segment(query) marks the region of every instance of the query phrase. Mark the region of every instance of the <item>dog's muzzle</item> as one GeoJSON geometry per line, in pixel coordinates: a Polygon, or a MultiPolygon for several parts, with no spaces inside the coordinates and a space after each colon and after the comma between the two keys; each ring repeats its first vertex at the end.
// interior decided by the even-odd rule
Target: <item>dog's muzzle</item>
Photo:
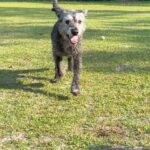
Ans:
{"type": "Polygon", "coordinates": [[[73,28],[75,29],[71,29],[71,34],[73,35],[69,37],[68,35],[68,37],[72,45],[73,44],[74,45],[78,43],[78,38],[79,40],[78,33],[79,33],[77,28],[73,28]]]}
{"type": "Polygon", "coordinates": [[[78,33],[79,33],[77,28],[73,28],[75,29],[71,29],[72,36],[73,35],[75,36],[78,35],[78,33]]]}

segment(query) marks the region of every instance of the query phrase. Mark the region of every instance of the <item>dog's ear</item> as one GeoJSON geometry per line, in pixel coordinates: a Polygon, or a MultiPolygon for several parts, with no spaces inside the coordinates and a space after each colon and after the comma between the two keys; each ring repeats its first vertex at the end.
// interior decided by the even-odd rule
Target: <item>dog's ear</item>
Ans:
{"type": "Polygon", "coordinates": [[[87,16],[88,12],[88,10],[84,10],[82,11],[85,17],[87,16]]]}
{"type": "Polygon", "coordinates": [[[79,10],[80,13],[83,13],[85,17],[87,16],[88,12],[88,10],[79,10]]]}
{"type": "Polygon", "coordinates": [[[63,12],[63,10],[62,9],[57,7],[58,8],[52,8],[52,11],[54,11],[57,17],[60,18],[60,17],[63,12]]]}
{"type": "Polygon", "coordinates": [[[63,13],[63,9],[60,7],[59,6],[57,0],[52,0],[52,4],[53,6],[52,11],[54,11],[55,12],[57,17],[60,18],[61,14],[63,13]]]}

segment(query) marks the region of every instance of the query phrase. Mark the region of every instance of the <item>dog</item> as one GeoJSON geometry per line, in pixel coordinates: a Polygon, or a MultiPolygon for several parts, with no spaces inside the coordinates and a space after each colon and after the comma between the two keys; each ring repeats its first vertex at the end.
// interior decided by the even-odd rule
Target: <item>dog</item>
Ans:
{"type": "Polygon", "coordinates": [[[54,11],[58,19],[56,23],[55,23],[51,33],[52,47],[55,66],[55,75],[53,80],[52,81],[53,83],[57,83],[63,75],[63,73],[61,69],[61,62],[63,58],[63,56],[67,56],[68,62],[68,71],[72,71],[73,69],[73,79],[71,87],[71,92],[73,95],[77,95],[80,93],[79,82],[79,78],[82,60],[82,43],[83,35],[85,31],[86,27],[85,22],[87,14],[87,10],[75,10],[77,11],[71,10],[66,10],[59,7],[57,0],[52,0],[52,4],[53,6],[52,11],[54,11]]]}

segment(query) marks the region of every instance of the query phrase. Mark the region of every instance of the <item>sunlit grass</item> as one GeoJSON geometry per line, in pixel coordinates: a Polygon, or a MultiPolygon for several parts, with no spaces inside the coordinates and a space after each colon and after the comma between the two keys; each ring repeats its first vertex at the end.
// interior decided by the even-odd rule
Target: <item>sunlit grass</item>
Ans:
{"type": "MultiPolygon", "coordinates": [[[[89,13],[87,20],[87,31],[84,36],[83,69],[81,73],[81,94],[77,97],[70,95],[70,88],[72,77],[72,73],[66,72],[60,83],[54,85],[49,82],[54,77],[54,66],[51,51],[51,46],[50,33],[53,25],[56,19],[55,15],[50,10],[51,7],[49,3],[7,2],[1,2],[0,5],[0,149],[31,149],[74,150],[85,149],[89,150],[121,148],[142,148],[149,149],[150,143],[150,128],[149,124],[150,112],[149,106],[150,102],[150,46],[149,42],[150,36],[150,20],[149,16],[150,10],[150,4],[142,2],[122,4],[120,3],[91,3],[61,2],[61,6],[65,8],[88,9],[89,13]],[[102,36],[106,37],[103,40],[102,36]]],[[[65,72],[66,62],[63,64],[65,72]]]]}

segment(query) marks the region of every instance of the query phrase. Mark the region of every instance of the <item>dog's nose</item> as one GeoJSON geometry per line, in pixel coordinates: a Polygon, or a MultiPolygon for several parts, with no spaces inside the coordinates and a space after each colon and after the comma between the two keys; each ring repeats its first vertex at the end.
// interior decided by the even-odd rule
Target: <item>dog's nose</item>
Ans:
{"type": "Polygon", "coordinates": [[[73,35],[78,35],[78,29],[74,28],[76,29],[72,29],[71,32],[73,35]]]}

